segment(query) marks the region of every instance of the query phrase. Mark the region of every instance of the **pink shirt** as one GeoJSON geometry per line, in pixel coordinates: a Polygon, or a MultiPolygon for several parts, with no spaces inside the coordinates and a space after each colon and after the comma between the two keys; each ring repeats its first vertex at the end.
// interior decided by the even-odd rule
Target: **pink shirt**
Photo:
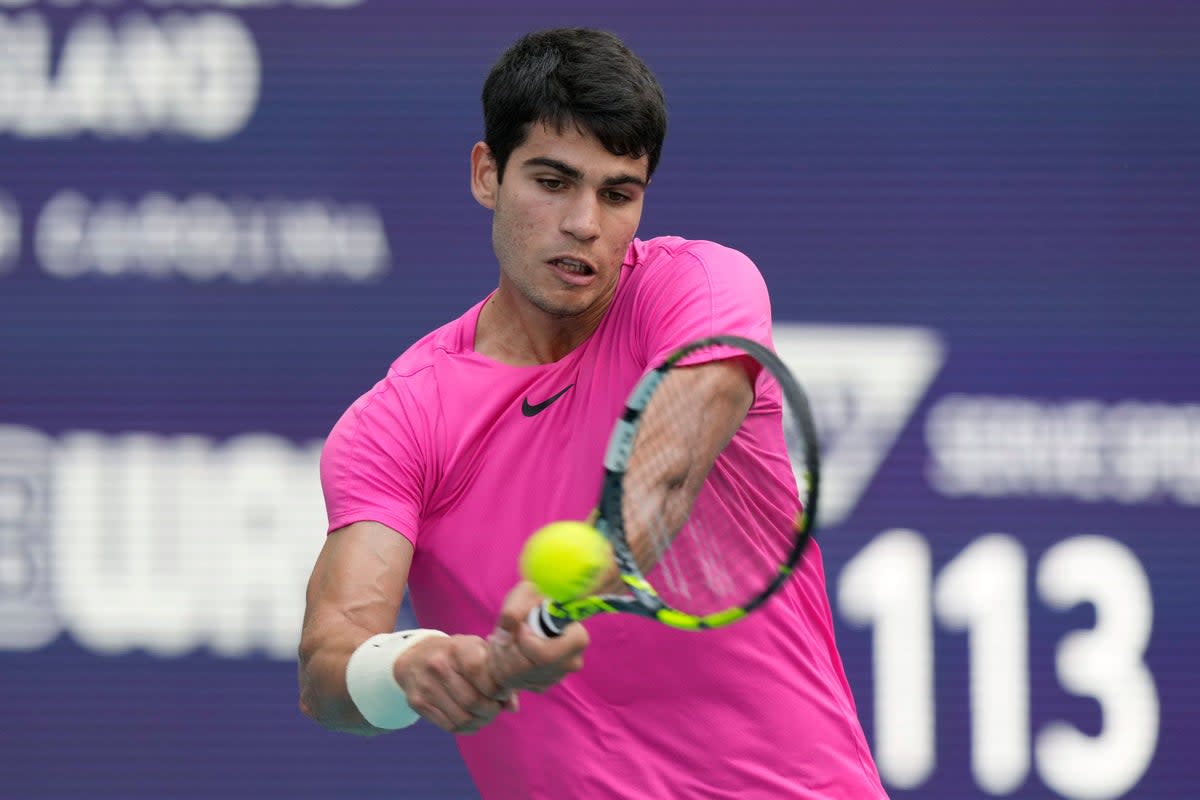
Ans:
{"type": "MultiPolygon", "coordinates": [[[[423,627],[488,636],[506,592],[516,583],[519,550],[530,532],[553,519],[583,519],[598,501],[604,445],[628,392],[644,372],[686,341],[717,333],[737,333],[769,344],[771,319],[768,292],[756,267],[742,254],[709,242],[661,238],[631,244],[612,306],[591,338],[557,363],[527,367],[504,365],[473,352],[474,335],[481,304],[417,342],[393,364],[387,376],[351,406],[331,432],[321,461],[330,532],[362,519],[381,522],[410,539],[416,548],[408,582],[412,606],[423,627]],[[523,414],[523,404],[535,405],[562,394],[534,416],[523,414]]],[[[503,715],[480,733],[458,737],[459,748],[484,799],[657,797],[851,799],[884,797],[835,645],[819,550],[811,547],[800,575],[762,609],[729,629],[687,633],[627,615],[602,616],[587,622],[591,636],[584,669],[542,695],[523,693],[520,713],[503,715]]]]}

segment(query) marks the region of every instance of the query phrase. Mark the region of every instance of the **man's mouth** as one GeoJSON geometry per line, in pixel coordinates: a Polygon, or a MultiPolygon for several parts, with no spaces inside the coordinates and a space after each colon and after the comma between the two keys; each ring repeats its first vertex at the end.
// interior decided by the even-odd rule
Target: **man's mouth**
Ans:
{"type": "Polygon", "coordinates": [[[549,262],[568,273],[583,276],[588,276],[595,273],[594,269],[588,262],[566,257],[553,259],[549,262]]]}

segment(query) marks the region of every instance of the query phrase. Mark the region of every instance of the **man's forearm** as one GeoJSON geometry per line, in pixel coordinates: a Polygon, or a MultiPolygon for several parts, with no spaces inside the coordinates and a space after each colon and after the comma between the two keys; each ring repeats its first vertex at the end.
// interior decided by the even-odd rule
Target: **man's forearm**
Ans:
{"type": "MultiPolygon", "coordinates": [[[[369,724],[357,709],[348,692],[345,679],[346,667],[350,657],[359,643],[354,635],[340,634],[325,636],[316,633],[304,637],[300,645],[298,678],[300,691],[299,705],[302,712],[328,729],[365,736],[372,736],[387,732],[369,724]]],[[[359,638],[366,638],[364,634],[358,633],[359,638]]]]}

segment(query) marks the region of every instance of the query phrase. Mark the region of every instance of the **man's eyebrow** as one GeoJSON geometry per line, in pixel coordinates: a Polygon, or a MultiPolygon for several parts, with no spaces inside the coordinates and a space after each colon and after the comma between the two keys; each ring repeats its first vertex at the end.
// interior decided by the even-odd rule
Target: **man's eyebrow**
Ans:
{"type": "MultiPolygon", "coordinates": [[[[543,166],[554,170],[573,180],[582,180],[584,176],[582,171],[562,161],[547,157],[533,157],[524,161],[523,166],[543,166]]],[[[647,185],[645,179],[630,173],[626,173],[608,177],[603,180],[602,185],[606,187],[627,184],[633,184],[643,188],[647,185]]]]}

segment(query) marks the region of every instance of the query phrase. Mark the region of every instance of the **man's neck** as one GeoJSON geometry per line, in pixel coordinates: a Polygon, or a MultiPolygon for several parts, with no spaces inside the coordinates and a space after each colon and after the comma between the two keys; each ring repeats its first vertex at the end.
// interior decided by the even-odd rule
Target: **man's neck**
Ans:
{"type": "Polygon", "coordinates": [[[603,314],[585,317],[553,318],[541,312],[525,313],[513,308],[499,290],[487,299],[477,319],[474,343],[474,351],[496,361],[514,366],[533,366],[557,362],[570,354],[592,334],[603,318],[603,314]]]}

